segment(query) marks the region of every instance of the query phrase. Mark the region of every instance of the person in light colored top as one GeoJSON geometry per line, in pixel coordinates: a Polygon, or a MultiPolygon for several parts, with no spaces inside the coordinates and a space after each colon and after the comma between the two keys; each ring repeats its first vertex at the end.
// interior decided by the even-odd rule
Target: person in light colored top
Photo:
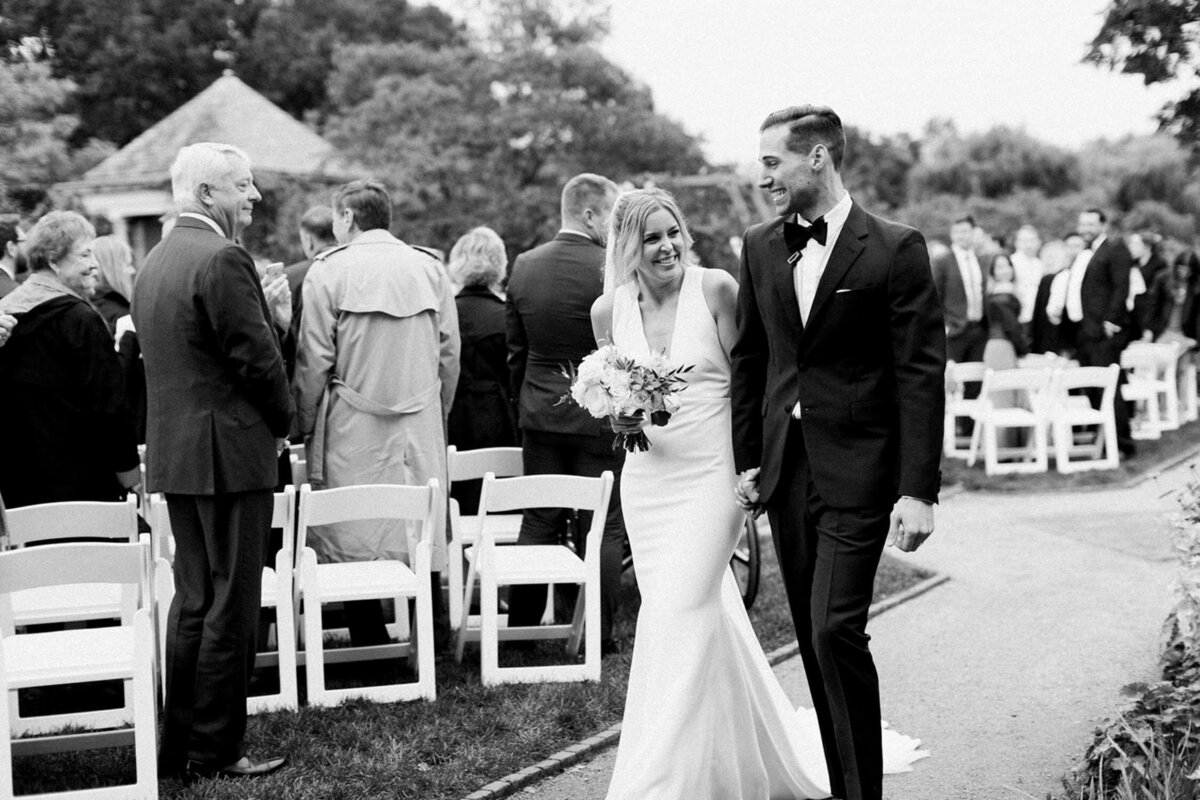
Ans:
{"type": "Polygon", "coordinates": [[[1015,249],[1010,259],[1015,275],[1016,296],[1021,305],[1019,321],[1028,330],[1033,319],[1036,297],[1039,285],[1044,273],[1044,266],[1038,256],[1041,245],[1041,238],[1036,228],[1031,225],[1022,225],[1016,233],[1014,243],[1015,249]]]}

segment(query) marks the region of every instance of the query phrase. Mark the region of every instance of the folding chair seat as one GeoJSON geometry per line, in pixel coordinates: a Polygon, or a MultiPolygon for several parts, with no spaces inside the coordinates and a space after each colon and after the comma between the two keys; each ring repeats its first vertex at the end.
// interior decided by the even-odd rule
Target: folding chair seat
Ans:
{"type": "Polygon", "coordinates": [[[297,539],[300,557],[297,573],[297,591],[302,621],[303,659],[306,666],[307,702],[311,705],[329,706],[348,698],[363,698],[383,702],[435,697],[431,571],[431,540],[445,502],[437,479],[424,486],[372,485],[344,487],[315,491],[308,485],[301,488],[297,539]],[[366,520],[393,520],[408,523],[410,564],[395,560],[318,564],[315,550],[305,544],[310,527],[366,520]],[[326,648],[324,643],[323,608],[324,604],[369,599],[394,599],[398,621],[410,600],[415,601],[416,613],[408,641],[363,647],[326,648]],[[418,679],[414,682],[329,690],[326,685],[326,663],[388,659],[407,656],[409,664],[416,667],[418,679]]]}
{"type": "Polygon", "coordinates": [[[608,470],[598,478],[557,475],[540,475],[499,479],[490,474],[485,476],[480,501],[481,516],[530,508],[558,508],[594,511],[582,558],[565,545],[498,546],[485,521],[481,528],[482,539],[476,556],[481,594],[480,627],[463,626],[458,632],[457,654],[460,659],[466,641],[481,641],[481,679],[484,685],[519,682],[598,680],[600,676],[600,551],[605,515],[612,489],[613,475],[608,470]],[[572,622],[564,625],[501,626],[498,611],[498,597],[500,586],[555,583],[580,584],[572,622]],[[523,667],[499,667],[498,643],[502,640],[567,639],[567,654],[574,660],[586,635],[584,663],[523,667]]]}
{"type": "MultiPolygon", "coordinates": [[[[296,490],[288,485],[284,491],[274,493],[271,527],[282,529],[282,547],[275,557],[274,567],[264,566],[262,574],[261,608],[275,610],[274,636],[268,635],[268,646],[273,640],[276,650],[257,653],[255,667],[277,667],[279,675],[279,690],[275,693],[248,696],[248,712],[252,714],[281,710],[296,710],[299,706],[297,675],[297,643],[294,583],[296,526],[296,490]]],[[[165,684],[165,650],[169,609],[175,592],[171,562],[160,556],[154,560],[155,606],[162,680],[165,684]]],[[[155,537],[162,529],[170,533],[166,502],[158,494],[152,504],[155,511],[155,537]]]]}
{"type": "Polygon", "coordinates": [[[944,453],[947,457],[960,458],[969,458],[972,448],[965,442],[960,442],[956,430],[959,419],[973,419],[982,404],[977,396],[969,399],[965,397],[967,384],[981,384],[986,368],[982,362],[948,362],[946,370],[946,394],[944,432],[944,453]]]}
{"type": "Polygon", "coordinates": [[[1123,399],[1135,403],[1139,412],[1131,422],[1132,436],[1136,439],[1158,439],[1163,431],[1178,429],[1181,423],[1177,370],[1181,346],[1177,343],[1157,343],[1137,342],[1126,348],[1121,357],[1121,366],[1128,371],[1127,380],[1122,390],[1123,399]]]}
{"type": "MultiPolygon", "coordinates": [[[[484,515],[463,515],[456,500],[450,499],[450,527],[451,537],[448,547],[448,588],[450,625],[456,630],[467,623],[475,589],[476,567],[474,557],[480,537],[480,526],[485,520],[484,515]],[[464,579],[464,558],[467,563],[464,579]]],[[[489,471],[499,477],[511,477],[524,475],[522,448],[516,447],[499,447],[460,451],[453,444],[447,448],[447,462],[448,478],[451,486],[456,482],[483,478],[489,471]]],[[[517,541],[521,525],[522,514],[496,514],[485,517],[496,544],[512,544],[517,541]]]]}
{"type": "Polygon", "coordinates": [[[19,634],[11,624],[0,625],[0,689],[7,698],[0,705],[0,800],[14,798],[13,756],[134,745],[136,762],[136,784],[36,795],[59,798],[157,798],[155,668],[153,629],[149,607],[149,541],[131,544],[87,543],[50,544],[0,553],[0,607],[6,607],[4,618],[11,620],[11,601],[14,594],[57,586],[115,585],[129,588],[139,597],[138,607],[117,626],[19,634]],[[132,700],[130,719],[114,719],[103,727],[123,729],[97,730],[93,714],[60,714],[40,718],[43,729],[64,732],[15,740],[14,735],[28,734],[10,712],[18,690],[122,679],[132,700]]]}
{"type": "Polygon", "coordinates": [[[1119,460],[1114,408],[1116,389],[1120,369],[1116,364],[1103,367],[1074,367],[1061,371],[1056,377],[1047,406],[1048,419],[1052,431],[1053,449],[1057,472],[1064,473],[1098,469],[1113,469],[1118,466],[1119,460]],[[1098,434],[1093,444],[1076,445],[1075,429],[1084,426],[1097,428],[1098,434]],[[1086,397],[1069,394],[1073,390],[1097,390],[1101,392],[1100,406],[1095,409],[1086,397]]]}
{"type": "Polygon", "coordinates": [[[984,449],[986,474],[1045,472],[1048,467],[1047,430],[1045,409],[1046,395],[1052,376],[1052,369],[1018,369],[986,370],[980,394],[981,403],[975,415],[976,430],[973,434],[969,464],[974,465],[980,442],[984,449]],[[1000,445],[1001,431],[1027,431],[1027,443],[1017,447],[1000,445]]]}

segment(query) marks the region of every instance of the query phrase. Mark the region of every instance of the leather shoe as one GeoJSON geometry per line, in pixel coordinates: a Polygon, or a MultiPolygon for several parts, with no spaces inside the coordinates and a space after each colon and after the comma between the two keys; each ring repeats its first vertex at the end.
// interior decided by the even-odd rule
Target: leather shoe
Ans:
{"type": "Polygon", "coordinates": [[[244,756],[237,761],[231,764],[219,767],[194,761],[188,764],[188,773],[192,776],[198,778],[215,778],[219,777],[236,778],[257,777],[271,774],[286,764],[286,756],[276,756],[259,759],[254,759],[244,756]]]}

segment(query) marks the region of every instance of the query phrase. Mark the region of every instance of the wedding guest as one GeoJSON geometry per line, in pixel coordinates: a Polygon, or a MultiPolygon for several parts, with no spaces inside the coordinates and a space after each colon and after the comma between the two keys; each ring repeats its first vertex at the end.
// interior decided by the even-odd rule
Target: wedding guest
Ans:
{"type": "MultiPolygon", "coordinates": [[[[316,255],[303,284],[303,309],[294,382],[298,411],[298,431],[306,437],[308,479],[315,489],[378,483],[424,485],[433,477],[445,484],[445,426],[458,381],[460,344],[457,315],[449,283],[439,262],[389,233],[393,207],[385,186],[372,179],[343,184],[334,194],[332,228],[340,245],[316,255]]],[[[308,540],[322,563],[389,559],[408,560],[407,525],[393,521],[378,520],[312,528],[308,540]]],[[[347,621],[354,646],[387,643],[381,602],[371,600],[347,603],[347,621]]],[[[440,574],[446,562],[445,529],[432,532],[434,612],[441,633],[448,636],[448,622],[441,607],[440,574]]]]}
{"type": "Polygon", "coordinates": [[[99,282],[93,303],[104,319],[111,333],[115,335],[117,320],[129,314],[134,270],[132,250],[123,238],[113,235],[97,237],[94,246],[94,251],[99,268],[99,282]]]}
{"type": "Polygon", "coordinates": [[[1011,255],[1011,265],[1015,273],[1016,296],[1021,306],[1019,321],[1025,327],[1027,337],[1031,331],[1037,292],[1045,270],[1044,266],[1038,255],[1042,243],[1039,232],[1034,226],[1026,224],[1017,229],[1014,239],[1014,251],[1011,255]]]}
{"type": "Polygon", "coordinates": [[[285,267],[284,273],[291,293],[292,307],[291,333],[284,353],[290,379],[294,376],[295,364],[295,347],[298,339],[303,309],[303,299],[302,286],[315,256],[335,246],[337,242],[333,232],[333,210],[330,206],[320,205],[307,209],[299,220],[299,237],[304,259],[285,267]]]}
{"type": "Polygon", "coordinates": [[[1016,368],[1018,357],[1026,355],[1029,351],[1027,338],[1020,322],[1021,306],[1015,268],[1007,253],[1001,251],[995,255],[990,266],[985,315],[988,323],[988,340],[984,350],[983,361],[989,368],[998,370],[1016,368]]]}
{"type": "Polygon", "coordinates": [[[79,213],[57,210],[44,216],[29,232],[25,250],[33,271],[26,281],[0,301],[0,313],[19,319],[0,353],[0,418],[6,421],[4,448],[12,457],[0,459],[0,490],[9,508],[41,503],[72,500],[117,501],[140,482],[139,462],[133,428],[125,402],[124,380],[110,333],[88,300],[97,286],[97,266],[93,251],[95,229],[79,213]]]}
{"type": "MultiPolygon", "coordinates": [[[[605,525],[601,550],[601,649],[612,653],[616,648],[612,625],[618,605],[625,536],[618,486],[625,451],[613,449],[614,435],[607,422],[595,419],[577,405],[558,401],[569,390],[569,380],[562,372],[564,363],[578,364],[595,347],[589,309],[602,292],[606,226],[618,188],[611,180],[588,172],[571,178],[563,188],[561,199],[561,227],[554,239],[516,257],[506,297],[508,359],[513,395],[518,398],[518,420],[521,432],[525,474],[559,473],[596,477],[610,469],[616,478],[605,525]]],[[[565,513],[558,509],[529,509],[524,514],[518,544],[539,545],[559,543],[566,521],[565,513]]],[[[542,616],[546,597],[544,585],[513,586],[509,598],[509,626],[536,626],[542,616]]],[[[590,514],[580,514],[582,530],[590,528],[590,514]]]]}
{"type": "Polygon", "coordinates": [[[0,216],[0,299],[15,290],[18,285],[17,280],[24,258],[21,244],[26,236],[21,228],[19,218],[15,215],[6,214],[0,216]]]}
{"type": "Polygon", "coordinates": [[[974,217],[966,215],[955,220],[950,228],[951,252],[931,262],[934,283],[942,305],[945,322],[948,359],[959,363],[981,361],[987,338],[987,331],[984,321],[984,279],[978,256],[973,248],[976,238],[974,217]]]}
{"type": "Polygon", "coordinates": [[[1180,342],[1186,350],[1194,347],[1200,335],[1200,305],[1196,299],[1200,291],[1200,258],[1193,250],[1184,250],[1177,255],[1170,268],[1158,272],[1147,294],[1146,327],[1142,335],[1143,341],[1166,342],[1180,342]]]}
{"type": "Polygon", "coordinates": [[[1060,282],[1060,292],[1065,298],[1065,271],[1069,266],[1073,257],[1069,251],[1068,246],[1063,240],[1053,240],[1044,244],[1039,251],[1039,259],[1043,266],[1044,273],[1038,284],[1029,334],[1031,353],[1053,353],[1062,354],[1066,348],[1060,335],[1061,311],[1056,319],[1051,319],[1048,309],[1055,287],[1055,280],[1060,282]]]}
{"type": "Polygon", "coordinates": [[[199,143],[182,147],[170,169],[173,198],[180,213],[167,236],[149,253],[135,283],[132,311],[143,351],[148,391],[148,490],[164,492],[176,548],[174,568],[175,592],[167,618],[165,698],[159,760],[160,775],[251,777],[272,773],[285,763],[285,757],[250,758],[246,753],[247,695],[257,636],[264,552],[269,534],[279,451],[285,446],[294,411],[279,344],[291,314],[286,282],[282,274],[264,289],[250,254],[237,243],[260,198],[246,153],[229,144],[199,143]]]}
{"type": "MultiPolygon", "coordinates": [[[[499,290],[508,264],[503,240],[490,228],[478,227],[459,238],[450,251],[448,269],[452,283],[462,287],[456,298],[461,345],[459,385],[449,416],[448,442],[462,450],[517,445],[515,410],[510,393],[505,332],[505,306],[499,290]]],[[[476,514],[481,480],[456,482],[451,490],[464,514],[476,514]]]]}
{"type": "Polygon", "coordinates": [[[1150,292],[1158,275],[1167,268],[1167,263],[1158,251],[1158,238],[1146,230],[1128,234],[1125,238],[1126,244],[1134,261],[1134,269],[1139,272],[1144,290],[1135,296],[1132,310],[1134,330],[1131,334],[1134,338],[1138,338],[1149,328],[1150,302],[1150,292]]]}

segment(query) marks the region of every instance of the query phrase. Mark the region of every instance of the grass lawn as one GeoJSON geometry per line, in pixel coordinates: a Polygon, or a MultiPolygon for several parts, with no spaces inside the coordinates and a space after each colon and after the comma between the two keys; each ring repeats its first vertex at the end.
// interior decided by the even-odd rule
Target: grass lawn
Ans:
{"type": "MultiPolygon", "coordinates": [[[[539,761],[583,738],[596,734],[621,720],[639,594],[629,575],[624,584],[623,613],[617,625],[624,652],[604,659],[602,680],[597,683],[522,685],[483,688],[479,682],[478,645],[469,645],[463,666],[439,657],[437,670],[438,697],[434,703],[373,704],[358,701],[330,709],[305,709],[250,717],[247,739],[253,755],[287,753],[291,765],[270,778],[236,781],[202,781],[184,787],[179,781],[161,781],[161,795],[164,798],[313,798],[322,800],[360,800],[365,798],[410,798],[414,800],[457,800],[488,783],[539,761]]],[[[133,779],[133,748],[25,757],[14,760],[14,777],[18,794],[127,782],[133,779]]],[[[777,564],[769,540],[764,540],[761,590],[750,615],[766,652],[795,640],[777,564]]],[[[876,582],[876,601],[913,585],[929,575],[885,555],[876,582]]],[[[532,654],[513,653],[511,663],[502,644],[500,657],[510,664],[518,659],[546,659],[561,653],[562,643],[546,643],[532,654]]],[[[366,669],[356,665],[341,665],[342,670],[366,669]]]]}
{"type": "Polygon", "coordinates": [[[1122,459],[1117,469],[1060,474],[1051,466],[1049,471],[1036,474],[1009,474],[989,476],[985,473],[981,454],[974,467],[968,467],[965,460],[942,457],[943,486],[947,487],[957,484],[968,490],[1013,492],[1052,491],[1119,486],[1156,468],[1164,461],[1185,456],[1200,449],[1200,421],[1189,423],[1174,431],[1164,432],[1158,440],[1137,440],[1137,453],[1133,458],[1122,459]]]}

